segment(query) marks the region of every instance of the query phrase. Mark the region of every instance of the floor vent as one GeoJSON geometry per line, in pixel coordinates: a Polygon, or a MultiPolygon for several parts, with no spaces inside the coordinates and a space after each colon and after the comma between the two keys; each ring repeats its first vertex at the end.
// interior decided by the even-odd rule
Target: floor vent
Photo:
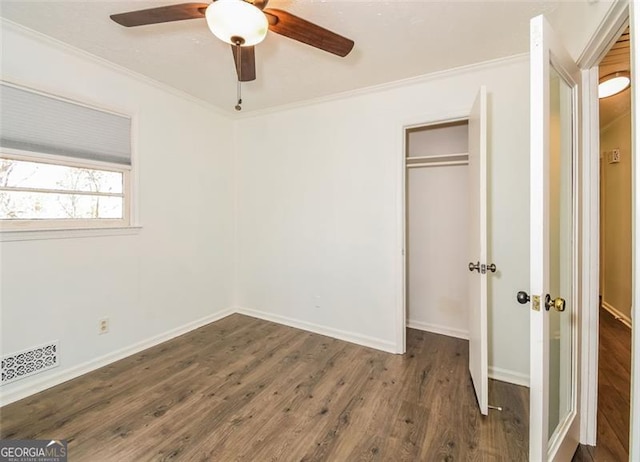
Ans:
{"type": "Polygon", "coordinates": [[[59,366],[58,347],[58,341],[1,357],[1,384],[3,385],[44,371],[59,366]]]}

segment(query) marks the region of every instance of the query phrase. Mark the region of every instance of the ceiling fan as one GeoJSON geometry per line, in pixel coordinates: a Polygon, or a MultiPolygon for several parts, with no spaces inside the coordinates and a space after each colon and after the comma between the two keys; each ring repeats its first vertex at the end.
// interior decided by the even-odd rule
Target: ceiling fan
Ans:
{"type": "MultiPolygon", "coordinates": [[[[111,19],[122,26],[131,27],[192,19],[205,18],[210,29],[215,36],[230,44],[232,49],[238,77],[238,83],[255,80],[256,75],[254,46],[264,40],[268,30],[344,58],[351,51],[354,45],[353,41],[285,11],[277,9],[265,9],[269,0],[215,0],[211,3],[185,3],[110,15],[111,19]]],[[[241,99],[239,94],[239,100],[236,109],[240,110],[241,99]]]]}

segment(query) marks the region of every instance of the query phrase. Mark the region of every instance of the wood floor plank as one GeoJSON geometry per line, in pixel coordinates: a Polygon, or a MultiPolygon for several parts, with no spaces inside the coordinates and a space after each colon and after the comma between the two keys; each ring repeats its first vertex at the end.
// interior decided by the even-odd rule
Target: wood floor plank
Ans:
{"type": "Polygon", "coordinates": [[[611,314],[604,309],[600,309],[599,318],[599,356],[598,389],[597,440],[596,447],[580,446],[573,458],[573,462],[615,462],[628,460],[629,452],[630,391],[631,349],[631,329],[615,319],[611,314]]]}
{"type": "Polygon", "coordinates": [[[468,371],[468,341],[408,329],[406,355],[394,355],[241,315],[234,315],[71,381],[0,409],[1,438],[69,438],[70,461],[153,461],[432,461],[526,460],[528,452],[528,392],[522,387],[491,381],[489,397],[504,408],[485,417],[479,413],[468,371]]]}

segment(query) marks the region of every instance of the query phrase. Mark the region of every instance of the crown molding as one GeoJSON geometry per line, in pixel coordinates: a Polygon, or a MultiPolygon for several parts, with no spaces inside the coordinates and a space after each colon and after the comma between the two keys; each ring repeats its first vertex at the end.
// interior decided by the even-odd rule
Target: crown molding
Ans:
{"type": "Polygon", "coordinates": [[[528,52],[495,59],[398,80],[328,95],[246,112],[240,114],[232,113],[188,93],[122,66],[52,37],[19,24],[5,18],[0,18],[0,28],[7,29],[68,53],[99,65],[170,94],[199,105],[229,120],[241,120],[293,109],[383,92],[395,89],[493,68],[524,61],[529,58],[528,52]]]}
{"type": "Polygon", "coordinates": [[[237,115],[230,115],[235,120],[240,120],[263,116],[274,113],[310,106],[316,105],[328,102],[353,98],[366,95],[384,92],[399,88],[426,83],[432,81],[466,74],[522,62],[527,61],[530,53],[526,52],[514,55],[448,69],[427,74],[356,89],[332,94],[324,96],[252,111],[237,115]]]}
{"type": "Polygon", "coordinates": [[[59,49],[62,51],[101,66],[142,83],[148,85],[182,99],[199,105],[219,115],[228,119],[232,119],[234,115],[208,102],[176,88],[117,64],[57,39],[14,22],[5,18],[0,18],[0,29],[6,29],[35,40],[47,46],[59,49]]]}

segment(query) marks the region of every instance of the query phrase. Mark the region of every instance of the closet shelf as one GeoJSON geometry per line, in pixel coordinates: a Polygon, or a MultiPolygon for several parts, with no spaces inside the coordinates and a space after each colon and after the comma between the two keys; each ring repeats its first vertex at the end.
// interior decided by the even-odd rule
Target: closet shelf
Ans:
{"type": "Polygon", "coordinates": [[[421,163],[407,164],[406,167],[409,168],[433,167],[451,166],[468,165],[468,159],[463,161],[443,161],[437,162],[421,163]]]}
{"type": "Polygon", "coordinates": [[[452,154],[430,156],[421,156],[407,157],[405,158],[406,166],[409,168],[413,167],[434,166],[460,165],[464,165],[468,164],[468,153],[458,153],[452,154]]]}

